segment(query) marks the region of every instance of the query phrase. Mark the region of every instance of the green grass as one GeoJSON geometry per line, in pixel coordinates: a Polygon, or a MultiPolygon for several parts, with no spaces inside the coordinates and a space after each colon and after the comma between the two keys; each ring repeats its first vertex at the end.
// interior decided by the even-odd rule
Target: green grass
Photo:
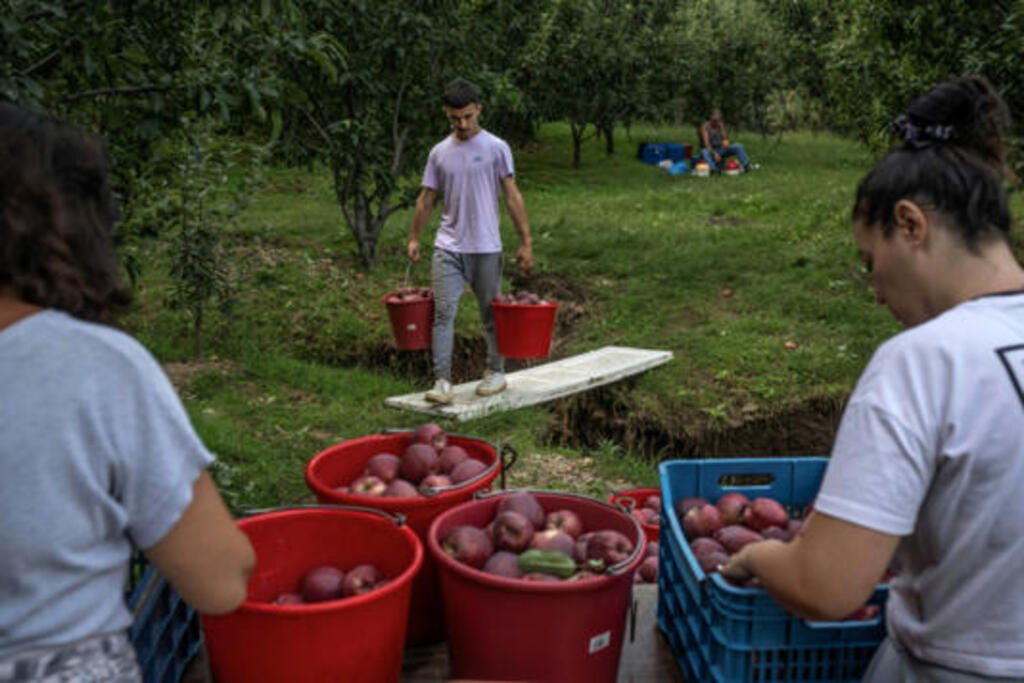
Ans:
{"type": "MultiPolygon", "coordinates": [[[[690,141],[690,130],[639,126],[617,138],[617,153],[609,158],[596,140],[584,147],[582,169],[570,169],[570,139],[566,125],[545,125],[536,144],[516,152],[517,176],[531,220],[538,281],[563,280],[584,292],[585,317],[572,329],[564,350],[568,355],[611,344],[672,350],[674,362],[639,377],[631,391],[632,414],[689,433],[738,421],[745,415],[778,411],[815,397],[845,397],[877,343],[899,330],[887,311],[875,305],[855,257],[848,216],[854,186],[872,163],[867,153],[852,142],[828,135],[790,134],[779,140],[749,133],[737,135],[762,170],[734,178],[674,177],[634,159],[637,140],[690,141]]],[[[384,407],[383,398],[424,388],[412,380],[363,366],[368,352],[386,347],[392,336],[379,297],[403,282],[409,211],[397,213],[385,228],[375,269],[365,270],[357,262],[354,242],[342,220],[327,172],[272,168],[266,185],[226,241],[237,286],[237,303],[230,319],[211,314],[205,330],[207,353],[184,386],[186,404],[201,436],[223,460],[220,473],[237,505],[272,505],[309,499],[301,469],[312,454],[339,440],[420,421],[418,417],[384,407]]],[[[188,361],[191,355],[188,327],[181,313],[162,307],[168,286],[165,248],[159,242],[146,245],[143,286],[127,326],[164,361],[188,361]]],[[[552,406],[541,406],[447,427],[532,451],[579,455],[544,443],[552,406]]],[[[651,462],[607,440],[587,455],[601,475],[650,485],[658,480],[651,462]]],[[[480,334],[474,300],[464,296],[456,325],[462,335],[480,334]]],[[[426,259],[411,270],[413,284],[429,284],[429,265],[426,259]]],[[[509,254],[518,240],[503,210],[502,234],[509,254]]],[[[424,241],[431,242],[440,211],[436,211],[424,241]]]]}

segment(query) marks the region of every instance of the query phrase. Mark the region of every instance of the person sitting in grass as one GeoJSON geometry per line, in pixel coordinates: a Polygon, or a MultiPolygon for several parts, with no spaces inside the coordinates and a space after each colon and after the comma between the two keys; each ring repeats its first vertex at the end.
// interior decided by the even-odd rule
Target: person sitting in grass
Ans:
{"type": "Polygon", "coordinates": [[[887,606],[888,637],[876,652],[863,680],[873,683],[900,681],[999,681],[1024,679],[1024,452],[1024,271],[1007,241],[1012,220],[1008,202],[1005,133],[1009,123],[1006,106],[984,78],[969,77],[939,84],[893,122],[904,144],[881,160],[858,185],[852,211],[853,237],[878,301],[908,328],[882,344],[871,358],[846,405],[819,492],[801,533],[788,544],[770,540],[747,545],[720,570],[734,581],[757,577],[771,596],[790,611],[807,619],[841,619],[864,603],[896,557],[887,606]]]}
{"type": "Polygon", "coordinates": [[[476,297],[487,345],[487,368],[475,391],[482,396],[497,394],[505,389],[504,360],[498,352],[491,301],[500,293],[504,258],[499,230],[498,197],[501,191],[521,244],[516,253],[517,265],[524,270],[531,269],[533,258],[530,231],[524,201],[515,181],[512,153],[507,143],[482,128],[478,120],[482,109],[478,87],[463,79],[457,79],[444,88],[443,110],[452,127],[452,134],[436,145],[429,154],[414,212],[407,247],[407,257],[413,261],[421,259],[420,235],[433,209],[439,191],[444,195],[444,208],[434,244],[432,271],[435,305],[432,333],[432,349],[435,383],[425,394],[426,401],[449,405],[454,399],[451,377],[454,325],[459,301],[468,283],[476,297]]]}
{"type": "Polygon", "coordinates": [[[749,171],[753,168],[742,144],[729,141],[721,109],[716,108],[711,111],[709,119],[700,125],[701,156],[708,165],[712,173],[721,170],[719,166],[725,158],[735,156],[744,172],[749,171]]]}
{"type": "Polygon", "coordinates": [[[133,617],[125,603],[124,589],[133,547],[139,548],[186,601],[207,614],[232,611],[244,600],[255,557],[249,540],[233,521],[207,469],[213,458],[195,433],[182,404],[159,364],[136,340],[111,326],[116,314],[128,304],[111,235],[117,214],[103,146],[76,128],[9,103],[0,103],[0,681],[73,681],[77,683],[134,683],[143,680],[127,631],[133,617]]]}

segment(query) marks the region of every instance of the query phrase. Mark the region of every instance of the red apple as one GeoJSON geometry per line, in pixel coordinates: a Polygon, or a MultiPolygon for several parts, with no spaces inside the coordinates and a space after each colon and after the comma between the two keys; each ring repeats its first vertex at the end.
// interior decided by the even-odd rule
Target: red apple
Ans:
{"type": "Polygon", "coordinates": [[[518,556],[513,552],[500,550],[492,555],[486,562],[483,567],[483,571],[488,573],[511,578],[519,578],[523,576],[523,572],[518,565],[518,556]]]}
{"type": "Polygon", "coordinates": [[[487,465],[480,461],[472,458],[468,458],[455,466],[449,476],[454,484],[461,484],[479,475],[487,469],[487,465]]]}
{"type": "Polygon", "coordinates": [[[355,567],[348,571],[345,575],[342,585],[343,594],[346,596],[358,595],[372,591],[381,578],[379,570],[375,566],[368,564],[363,564],[355,567]]]}
{"type": "Polygon", "coordinates": [[[593,536],[594,532],[588,532],[580,535],[576,540],[572,557],[577,564],[583,564],[586,560],[586,546],[589,540],[589,538],[593,536]]]}
{"type": "Polygon", "coordinates": [[[437,452],[432,446],[421,443],[412,443],[406,450],[401,459],[399,473],[401,477],[412,483],[417,484],[430,474],[437,472],[439,464],[437,452]]]}
{"type": "Polygon", "coordinates": [[[535,532],[529,544],[529,548],[562,552],[572,558],[576,541],[571,536],[564,532],[556,529],[549,529],[535,532]]]}
{"type": "Polygon", "coordinates": [[[578,514],[571,510],[565,509],[549,512],[545,518],[544,528],[560,530],[564,532],[575,539],[579,538],[583,530],[583,524],[578,514]]]}
{"type": "Polygon", "coordinates": [[[708,504],[708,501],[702,497],[688,497],[682,499],[675,504],[676,513],[679,519],[682,520],[691,508],[708,504]]]}
{"type": "Polygon", "coordinates": [[[520,553],[528,548],[535,533],[534,526],[526,517],[519,513],[512,510],[508,510],[497,515],[493,522],[493,534],[494,544],[497,549],[520,553]]]}
{"type": "Polygon", "coordinates": [[[451,530],[445,537],[442,543],[443,551],[458,561],[478,569],[482,567],[486,561],[493,553],[493,544],[485,531],[477,527],[469,525],[462,525],[451,530]]]}
{"type": "Polygon", "coordinates": [[[788,542],[790,538],[789,532],[785,529],[775,525],[764,528],[761,532],[762,537],[765,539],[769,539],[778,540],[784,542],[788,542]]]}
{"type": "MultiPolygon", "coordinates": [[[[417,443],[429,445],[433,447],[435,451],[439,451],[445,447],[447,443],[447,436],[442,428],[438,425],[434,423],[426,423],[418,426],[415,430],[413,436],[413,443],[417,443]]],[[[418,293],[415,298],[419,298],[418,293]]]]}
{"type": "Polygon", "coordinates": [[[644,553],[644,557],[652,557],[650,556],[658,557],[660,548],[659,547],[659,541],[648,541],[645,547],[644,553]]]}
{"type": "Polygon", "coordinates": [[[647,557],[640,565],[637,571],[637,575],[641,577],[642,581],[646,583],[656,583],[658,579],[658,558],[656,557],[647,557]]]}
{"type": "Polygon", "coordinates": [[[699,558],[710,553],[715,552],[726,554],[727,552],[724,546],[720,543],[712,538],[704,537],[699,537],[690,542],[690,547],[696,557],[699,558]]]}
{"type": "Polygon", "coordinates": [[[802,533],[804,521],[800,519],[790,519],[787,523],[787,532],[791,540],[795,538],[802,533]]]}
{"type": "Polygon", "coordinates": [[[420,483],[420,489],[433,488],[444,488],[452,485],[453,483],[450,477],[444,474],[430,474],[423,479],[420,483]]]}
{"type": "Polygon", "coordinates": [[[643,507],[649,508],[659,513],[660,516],[662,505],[662,499],[660,495],[656,494],[652,494],[647,497],[643,503],[643,507]]]}
{"type": "Polygon", "coordinates": [[[388,484],[378,477],[371,475],[363,475],[355,480],[351,486],[351,492],[355,494],[374,496],[381,496],[387,488],[388,484]]]}
{"type": "Polygon", "coordinates": [[[605,567],[611,566],[628,558],[634,549],[633,543],[623,534],[614,530],[603,530],[595,532],[586,542],[586,560],[598,560],[604,563],[605,567]]]}
{"type": "Polygon", "coordinates": [[[729,492],[720,497],[716,503],[716,506],[720,512],[723,526],[727,526],[740,523],[744,509],[750,502],[747,496],[742,493],[736,492],[729,492]]]}
{"type": "Polygon", "coordinates": [[[453,444],[446,446],[440,450],[439,457],[439,468],[441,472],[450,473],[458,465],[470,457],[468,453],[461,447],[453,444]]]}
{"type": "Polygon", "coordinates": [[[631,516],[643,525],[654,526],[660,526],[660,517],[656,511],[650,508],[644,507],[635,508],[630,511],[631,516]]]}
{"type": "Polygon", "coordinates": [[[515,491],[504,496],[500,501],[497,507],[497,512],[502,512],[506,510],[514,510],[525,516],[534,526],[537,530],[544,527],[545,512],[534,495],[526,491],[515,491]]]}
{"type": "Polygon", "coordinates": [[[787,526],[789,518],[788,514],[783,506],[774,500],[764,497],[755,499],[744,509],[742,523],[756,531],[760,531],[770,526],[778,526],[783,527],[787,526]]]}
{"type": "Polygon", "coordinates": [[[390,453],[381,453],[371,457],[367,464],[366,470],[366,474],[374,475],[387,482],[394,480],[398,475],[401,459],[397,456],[390,453]]]}
{"type": "Polygon", "coordinates": [[[731,525],[722,528],[714,534],[714,540],[718,541],[725,548],[728,553],[732,554],[737,552],[747,544],[764,540],[760,534],[746,527],[739,525],[731,525]]]}
{"type": "Polygon", "coordinates": [[[303,604],[304,602],[302,596],[297,593],[291,592],[286,592],[277,596],[273,602],[274,604],[283,605],[290,605],[303,604]]]}
{"type": "Polygon", "coordinates": [[[389,484],[382,495],[385,497],[401,497],[405,498],[414,497],[419,497],[421,494],[415,485],[403,479],[396,479],[389,484]]]}
{"type": "Polygon", "coordinates": [[[682,520],[682,524],[686,538],[691,539],[701,536],[711,536],[723,526],[721,516],[717,508],[709,503],[690,508],[682,520]]]}
{"type": "Polygon", "coordinates": [[[321,566],[310,571],[302,578],[301,594],[305,602],[319,602],[336,599],[342,597],[342,589],[344,574],[341,570],[331,566],[321,566]]]}
{"type": "Polygon", "coordinates": [[[728,563],[729,557],[726,553],[714,551],[698,557],[698,563],[703,571],[708,574],[718,571],[718,567],[728,563]]]}

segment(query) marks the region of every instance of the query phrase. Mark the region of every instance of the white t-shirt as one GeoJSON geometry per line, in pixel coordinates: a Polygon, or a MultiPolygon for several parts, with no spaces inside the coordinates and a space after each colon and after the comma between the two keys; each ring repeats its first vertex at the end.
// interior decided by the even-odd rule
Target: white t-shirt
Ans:
{"type": "Polygon", "coordinates": [[[824,513],[878,531],[903,537],[896,553],[901,572],[890,584],[888,628],[910,652],[922,660],[965,671],[993,676],[1024,676],[1024,292],[988,296],[968,301],[887,341],[876,351],[847,404],[815,507],[824,513]]]}
{"type": "Polygon", "coordinates": [[[514,173],[512,153],[506,142],[483,129],[467,141],[460,141],[452,134],[431,149],[420,185],[443,193],[444,208],[435,241],[436,248],[459,253],[493,253],[502,251],[499,226],[498,202],[502,180],[514,173]]]}
{"type": "Polygon", "coordinates": [[[25,318],[0,331],[0,658],[23,650],[66,644],[92,635],[123,630],[132,623],[123,596],[130,547],[150,548],[170,530],[191,501],[193,483],[213,458],[196,435],[171,384],[152,356],[134,338],[111,328],[81,321],[62,313],[48,309],[25,318]]]}

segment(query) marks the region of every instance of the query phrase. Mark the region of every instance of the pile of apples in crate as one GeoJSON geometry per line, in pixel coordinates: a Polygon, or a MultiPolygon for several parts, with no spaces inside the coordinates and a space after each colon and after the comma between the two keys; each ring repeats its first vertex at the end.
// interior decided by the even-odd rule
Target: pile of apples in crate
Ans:
{"type": "Polygon", "coordinates": [[[408,445],[401,456],[384,452],[371,457],[363,474],[349,484],[336,487],[337,492],[342,493],[389,497],[417,497],[432,489],[455,487],[465,484],[487,469],[486,464],[472,457],[460,446],[447,443],[447,436],[441,427],[433,423],[425,423],[416,428],[408,445]]]}
{"type": "MultiPolygon", "coordinates": [[[[676,502],[675,508],[692,551],[703,571],[709,574],[728,563],[730,556],[738,552],[747,544],[769,539],[788,542],[797,537],[801,532],[804,522],[813,509],[813,504],[806,507],[799,515],[792,517],[780,503],[770,498],[755,498],[751,501],[744,493],[730,492],[722,495],[714,504],[703,498],[697,497],[684,498],[676,502]]],[[[878,616],[880,607],[868,604],[848,615],[845,620],[866,620],[878,616]]],[[[755,577],[744,583],[744,587],[760,587],[760,581],[755,577]]]]}
{"type": "MultiPolygon", "coordinates": [[[[630,557],[634,550],[634,543],[619,531],[608,529],[585,529],[579,515],[572,510],[562,509],[546,512],[534,495],[527,491],[516,491],[508,494],[499,501],[494,518],[482,528],[474,525],[461,525],[450,530],[441,541],[443,550],[458,562],[490,574],[527,581],[583,580],[598,577],[610,567],[630,557]]],[[[657,577],[657,547],[651,548],[649,543],[645,551],[647,555],[637,571],[645,581],[655,581],[657,577]]]]}

